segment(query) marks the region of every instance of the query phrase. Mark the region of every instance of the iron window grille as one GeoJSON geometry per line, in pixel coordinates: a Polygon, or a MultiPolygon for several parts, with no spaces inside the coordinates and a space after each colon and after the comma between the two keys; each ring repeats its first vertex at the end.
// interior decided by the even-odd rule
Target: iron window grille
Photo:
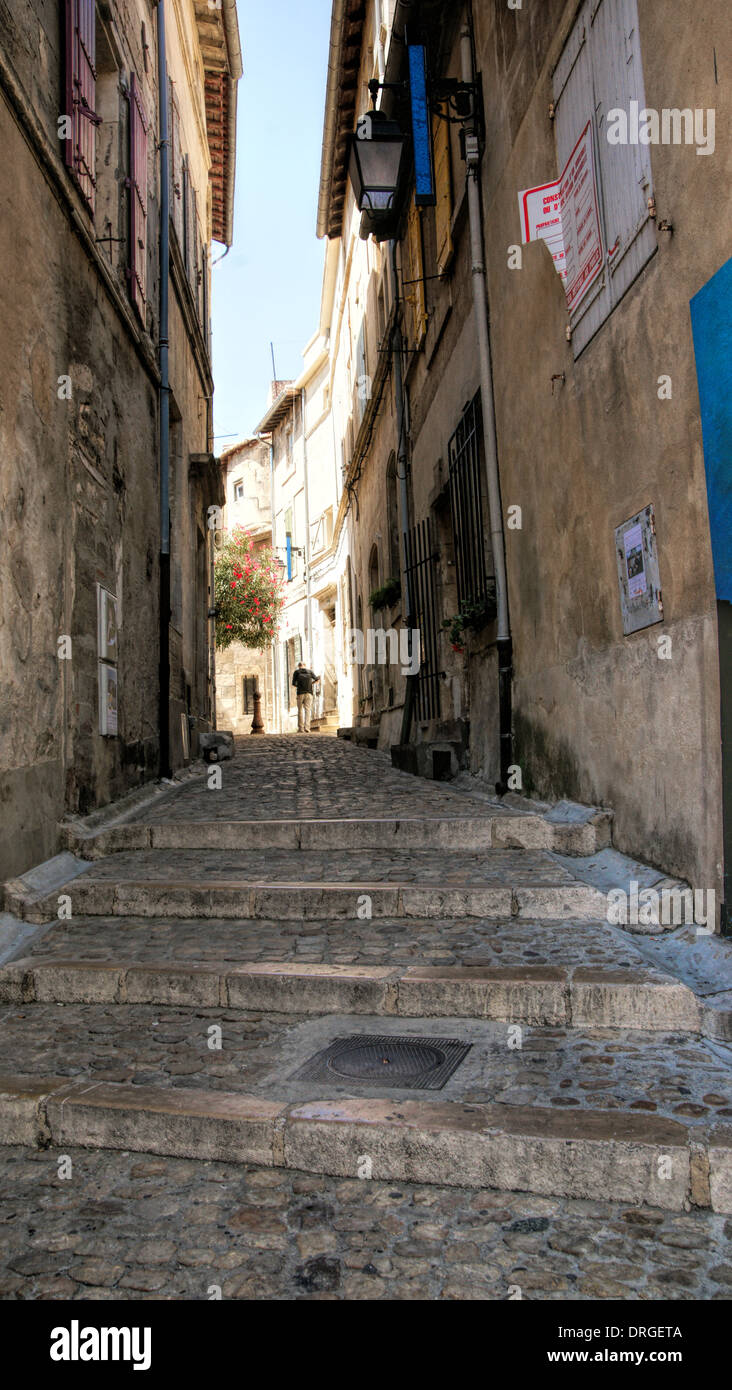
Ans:
{"type": "Polygon", "coordinates": [[[448,446],[449,484],[452,527],[456,572],[458,605],[487,603],[493,594],[493,578],[488,574],[484,517],[481,416],[480,393],[477,393],[465,410],[448,446]]]}

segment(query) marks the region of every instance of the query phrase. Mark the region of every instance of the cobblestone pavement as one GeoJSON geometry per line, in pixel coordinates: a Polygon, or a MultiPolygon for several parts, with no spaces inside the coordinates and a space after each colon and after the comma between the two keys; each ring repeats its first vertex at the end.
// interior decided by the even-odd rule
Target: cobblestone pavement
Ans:
{"type": "Polygon", "coordinates": [[[436,885],[527,886],[575,883],[573,876],[545,852],[520,849],[486,849],[480,852],[439,852],[432,850],[385,851],[381,850],[328,852],[268,850],[254,851],[198,850],[160,850],[119,852],[94,863],[83,880],[144,881],[163,883],[190,881],[206,883],[231,882],[278,884],[299,882],[365,884],[380,882],[436,885]]]}
{"type": "MultiPolygon", "coordinates": [[[[0,1298],[208,1299],[217,1288],[225,1299],[506,1299],[517,1289],[524,1299],[728,1299],[732,1291],[732,1219],[695,1208],[683,1214],[613,1203],[326,1177],[238,1165],[87,1149],[71,1149],[72,1176],[59,1177],[60,1153],[0,1147],[3,1237],[0,1241],[0,1298]]],[[[35,1004],[0,1007],[4,1067],[20,1073],[295,1098],[338,1095],[338,1088],[291,1080],[294,1071],[342,1031],[462,1035],[474,1045],[440,1096],[478,1107],[484,1103],[654,1113],[683,1120],[699,1136],[732,1114],[727,1078],[730,1049],[683,1033],[525,1027],[520,1051],[508,1048],[506,1025],[471,1020],[301,1016],[232,1010],[132,1005],[35,1004]],[[222,1025],[222,1050],[209,1049],[211,1024],[222,1025]]],[[[292,961],[305,963],[644,966],[644,958],[627,934],[604,923],[488,919],[181,920],[102,916],[59,921],[37,933],[33,954],[97,961],[213,962],[292,961]]],[[[484,788],[457,789],[393,771],[387,755],[317,736],[242,740],[235,761],[222,764],[223,789],[210,792],[206,776],[192,778],[155,806],[151,819],[175,821],[485,817],[506,813],[484,788]]],[[[455,825],[456,851],[270,851],[168,851],[119,853],[90,866],[90,879],[290,881],[564,884],[572,872],[541,851],[494,849],[465,854],[455,825]]],[[[350,1083],[340,1091],[372,1096],[375,1090],[350,1083]]]]}
{"type": "Polygon", "coordinates": [[[223,1164],[70,1149],[71,1177],[59,1178],[59,1155],[13,1148],[0,1150],[0,1182],[3,1193],[1,1298],[6,1299],[210,1299],[281,1300],[502,1300],[519,1295],[526,1300],[727,1300],[732,1292],[732,1220],[706,1213],[677,1214],[617,1204],[325,1177],[223,1164]]]}
{"type": "MultiPolygon", "coordinates": [[[[475,792],[417,778],[392,768],[388,753],[362,748],[344,741],[318,735],[294,735],[277,738],[249,738],[237,740],[235,760],[221,762],[223,789],[210,790],[204,777],[185,783],[170,799],[155,807],[155,821],[198,820],[348,818],[357,817],[453,817],[510,814],[491,794],[487,783],[475,788],[475,792]]],[[[136,819],[146,819],[146,811],[140,810],[136,819]]]]}
{"type": "MultiPolygon", "coordinates": [[[[242,1092],[300,1101],[343,1095],[379,1095],[380,1091],[351,1080],[342,1084],[291,1081],[293,1071],[338,1035],[353,1033],[385,1033],[457,1036],[473,1041],[471,1052],[438,1095],[444,1100],[595,1109],[636,1109],[701,1123],[732,1117],[732,1098],[729,1087],[730,1049],[722,1044],[699,1041],[692,1035],[612,1029],[523,1028],[521,1049],[509,1049],[507,1024],[459,1019],[395,1019],[333,1014],[324,1018],[222,1009],[189,1009],[142,1005],[34,1004],[28,1007],[4,1006],[0,1009],[0,1028],[4,1056],[21,1058],[24,1074],[56,1075],[141,1084],[242,1092]],[[209,1049],[210,1025],[222,1027],[222,1049],[209,1049]]],[[[414,1098],[414,1090],[393,1090],[390,1097],[414,1098]]]]}
{"type": "Polygon", "coordinates": [[[646,962],[629,936],[616,926],[581,921],[541,922],[513,919],[395,919],[391,918],[275,921],[251,919],[241,922],[216,920],[165,921],[147,918],[92,918],[57,922],[37,940],[28,953],[93,961],[237,963],[289,961],[317,964],[411,965],[600,965],[645,968],[646,962]]]}

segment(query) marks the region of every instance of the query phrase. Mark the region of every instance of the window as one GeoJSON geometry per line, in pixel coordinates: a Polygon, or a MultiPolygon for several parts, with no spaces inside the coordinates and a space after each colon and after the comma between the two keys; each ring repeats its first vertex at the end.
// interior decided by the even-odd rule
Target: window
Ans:
{"type": "Polygon", "coordinates": [[[372,548],[369,559],[368,575],[369,591],[370,596],[379,589],[380,582],[379,577],[379,560],[378,549],[375,544],[372,548]]]}
{"type": "Polygon", "coordinates": [[[392,453],[387,467],[386,480],[387,515],[389,544],[390,576],[397,577],[401,574],[400,530],[397,480],[397,468],[396,455],[392,453]]]}
{"type": "Polygon", "coordinates": [[[241,479],[234,482],[234,498],[235,502],[242,502],[244,499],[244,483],[241,479]]]}
{"type": "Polygon", "coordinates": [[[126,216],[123,212],[126,156],[123,152],[120,76],[112,45],[102,22],[97,14],[96,33],[96,107],[100,122],[96,130],[95,167],[96,171],[95,212],[97,242],[103,249],[112,264],[124,277],[128,260],[126,216]]]}
{"type": "Polygon", "coordinates": [[[288,693],[287,702],[290,707],[296,704],[296,693],[292,683],[292,678],[295,668],[302,659],[302,637],[298,634],[283,643],[286,675],[286,685],[288,693]]]}
{"type": "Polygon", "coordinates": [[[311,523],[311,553],[317,553],[325,549],[331,544],[333,532],[333,507],[328,507],[317,520],[311,523]]]}
{"type": "Polygon", "coordinates": [[[453,246],[451,225],[453,208],[450,154],[450,126],[448,121],[435,114],[432,121],[436,200],[435,213],[436,253],[437,272],[442,275],[452,260],[453,246]]]}
{"type": "Polygon", "coordinates": [[[411,200],[407,223],[407,250],[404,295],[410,310],[408,318],[410,346],[420,347],[424,339],[427,324],[422,242],[422,231],[420,210],[411,200]]]}
{"type": "Polygon", "coordinates": [[[179,248],[183,249],[184,241],[183,214],[183,175],[181,145],[181,134],[180,113],[174,83],[169,79],[170,94],[169,109],[169,129],[170,151],[169,158],[170,180],[170,211],[178,242],[179,248]]]}
{"type": "Polygon", "coordinates": [[[555,128],[559,174],[563,171],[589,121],[595,158],[602,247],[602,272],[570,316],[575,357],[603,323],[657,249],[655,227],[649,215],[648,200],[651,195],[650,148],[644,144],[610,145],[606,136],[608,112],[615,107],[629,111],[631,99],[645,106],[638,31],[637,0],[585,0],[554,73],[555,128]]]}
{"type": "Polygon", "coordinates": [[[254,714],[254,699],[255,695],[258,691],[258,680],[257,676],[243,676],[242,683],[243,714],[254,714]]]}
{"type": "Polygon", "coordinates": [[[285,510],[284,527],[286,543],[289,540],[291,548],[291,570],[288,579],[296,579],[298,571],[298,557],[295,552],[294,514],[292,504],[285,510]]]}
{"type": "Polygon", "coordinates": [[[137,77],[132,72],[130,87],[130,258],[129,271],[130,293],[133,304],[144,324],[145,316],[147,277],[147,165],[148,123],[139,89],[137,77]]]}
{"type": "Polygon", "coordinates": [[[458,603],[480,604],[488,598],[493,586],[486,557],[486,509],[483,494],[482,434],[480,392],[465,410],[456,430],[449,442],[448,451],[450,502],[456,573],[458,603]]]}
{"type": "Polygon", "coordinates": [[[96,112],[96,13],[95,0],[65,0],[65,51],[64,116],[69,117],[69,131],[64,142],[64,159],[93,215],[95,208],[96,178],[96,127],[101,121],[96,112]]]}

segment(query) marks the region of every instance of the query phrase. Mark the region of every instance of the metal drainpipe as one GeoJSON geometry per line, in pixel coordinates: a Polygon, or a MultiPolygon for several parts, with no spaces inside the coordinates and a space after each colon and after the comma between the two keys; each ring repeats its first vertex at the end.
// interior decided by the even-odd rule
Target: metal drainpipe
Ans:
{"type": "Polygon", "coordinates": [[[306,533],[305,542],[305,560],[307,569],[306,582],[306,603],[308,646],[308,662],[312,670],[313,650],[311,586],[310,545],[310,517],[307,444],[305,416],[305,389],[301,387],[300,396],[300,403],[303,440],[304,492],[306,533]]]}
{"type": "MultiPolygon", "coordinates": [[[[512,732],[512,645],[509,615],[504,534],[501,502],[490,344],[489,314],[482,230],[480,186],[480,149],[477,129],[469,124],[466,128],[466,173],[471,243],[471,268],[480,368],[481,398],[491,536],[495,573],[497,608],[497,645],[499,684],[500,777],[495,789],[502,796],[508,789],[508,770],[513,761],[512,732]]],[[[475,81],[471,28],[467,23],[461,31],[461,65],[463,82],[471,83],[475,81]]]]}
{"type": "MultiPolygon", "coordinates": [[[[274,448],[274,437],[271,433],[268,437],[260,434],[256,436],[260,441],[269,444],[270,483],[270,497],[272,548],[275,559],[277,555],[276,530],[274,448]]],[[[282,720],[279,699],[279,676],[277,639],[273,637],[272,644],[273,695],[273,732],[282,733],[282,720]]]]}
{"type": "MultiPolygon", "coordinates": [[[[394,378],[398,442],[397,447],[397,475],[399,482],[401,525],[401,547],[405,612],[408,631],[414,632],[414,618],[408,572],[407,538],[410,522],[410,513],[407,468],[408,464],[404,412],[404,400],[402,366],[402,339],[400,322],[399,285],[396,252],[396,240],[390,242],[395,301],[397,308],[392,336],[392,358],[394,366],[394,378]]],[[[405,697],[399,744],[404,745],[409,742],[412,718],[415,677],[408,675],[406,680],[405,697]]]]}
{"type": "Polygon", "coordinates": [[[170,599],[169,395],[169,275],[170,257],[169,234],[169,135],[168,130],[167,71],[164,0],[158,0],[156,13],[157,17],[160,155],[160,265],[159,348],[160,381],[159,398],[160,513],[160,625],[159,680],[160,772],[162,778],[171,777],[170,738],[170,666],[169,643],[170,599]]]}

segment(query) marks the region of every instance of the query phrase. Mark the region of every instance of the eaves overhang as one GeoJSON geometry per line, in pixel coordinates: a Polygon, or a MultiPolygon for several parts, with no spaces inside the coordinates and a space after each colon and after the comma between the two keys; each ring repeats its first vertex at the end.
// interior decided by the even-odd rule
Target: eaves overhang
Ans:
{"type": "Polygon", "coordinates": [[[317,223],[317,236],[340,237],[347,184],[347,150],[349,137],[355,125],[359,75],[366,10],[365,0],[333,0],[324,121],[317,223]]]}
{"type": "Polygon", "coordinates": [[[220,4],[213,6],[206,0],[194,0],[196,22],[205,76],[205,102],[208,143],[211,162],[210,177],[212,196],[212,238],[228,247],[233,242],[233,224],[236,148],[237,86],[243,71],[242,57],[235,0],[220,0],[220,4]]]}
{"type": "Polygon", "coordinates": [[[257,426],[255,433],[271,433],[287,416],[291,412],[293,403],[299,394],[299,389],[294,382],[288,382],[276,396],[266,413],[257,426]]]}

